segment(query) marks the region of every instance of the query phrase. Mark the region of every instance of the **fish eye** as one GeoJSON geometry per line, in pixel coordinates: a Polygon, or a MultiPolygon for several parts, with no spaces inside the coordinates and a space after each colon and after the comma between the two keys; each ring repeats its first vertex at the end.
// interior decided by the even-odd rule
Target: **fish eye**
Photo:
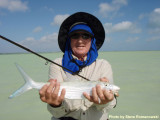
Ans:
{"type": "Polygon", "coordinates": [[[105,86],[108,86],[108,83],[105,83],[105,86]]]}

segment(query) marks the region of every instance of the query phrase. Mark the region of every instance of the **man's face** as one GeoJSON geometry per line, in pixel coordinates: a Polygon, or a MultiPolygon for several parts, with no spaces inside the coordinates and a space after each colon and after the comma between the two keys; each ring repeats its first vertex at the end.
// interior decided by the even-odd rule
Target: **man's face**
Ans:
{"type": "Polygon", "coordinates": [[[84,57],[86,54],[87,56],[88,51],[90,50],[91,42],[91,36],[88,34],[84,32],[78,32],[74,33],[70,38],[71,40],[71,48],[74,55],[79,58],[84,57]]]}

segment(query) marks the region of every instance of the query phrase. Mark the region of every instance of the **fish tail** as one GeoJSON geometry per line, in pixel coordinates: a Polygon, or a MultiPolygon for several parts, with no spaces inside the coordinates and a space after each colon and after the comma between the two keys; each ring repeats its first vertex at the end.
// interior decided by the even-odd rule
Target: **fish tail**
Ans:
{"type": "Polygon", "coordinates": [[[28,92],[27,91],[32,89],[34,85],[35,84],[36,84],[23,70],[19,65],[15,63],[17,68],[21,74],[25,81],[25,84],[17,90],[12,94],[9,96],[9,99],[11,99],[24,93],[24,92],[28,92]]]}

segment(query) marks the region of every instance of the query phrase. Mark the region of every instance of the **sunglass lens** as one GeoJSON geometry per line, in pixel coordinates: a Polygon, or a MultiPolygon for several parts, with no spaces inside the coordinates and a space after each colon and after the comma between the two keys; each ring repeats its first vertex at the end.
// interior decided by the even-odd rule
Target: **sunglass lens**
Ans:
{"type": "Polygon", "coordinates": [[[80,36],[80,34],[76,33],[72,35],[69,37],[72,39],[78,39],[80,36]]]}
{"type": "Polygon", "coordinates": [[[83,34],[81,35],[83,39],[88,39],[92,37],[88,34],[83,34]]]}
{"type": "Polygon", "coordinates": [[[83,39],[87,39],[92,38],[92,36],[86,33],[75,33],[71,35],[70,38],[73,39],[79,39],[80,35],[83,39]]]}

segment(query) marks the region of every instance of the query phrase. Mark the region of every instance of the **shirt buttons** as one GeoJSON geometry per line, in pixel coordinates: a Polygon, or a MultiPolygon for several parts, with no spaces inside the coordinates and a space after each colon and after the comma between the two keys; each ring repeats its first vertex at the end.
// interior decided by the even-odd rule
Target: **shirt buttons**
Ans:
{"type": "Polygon", "coordinates": [[[66,114],[67,112],[67,110],[65,109],[66,114]]]}

